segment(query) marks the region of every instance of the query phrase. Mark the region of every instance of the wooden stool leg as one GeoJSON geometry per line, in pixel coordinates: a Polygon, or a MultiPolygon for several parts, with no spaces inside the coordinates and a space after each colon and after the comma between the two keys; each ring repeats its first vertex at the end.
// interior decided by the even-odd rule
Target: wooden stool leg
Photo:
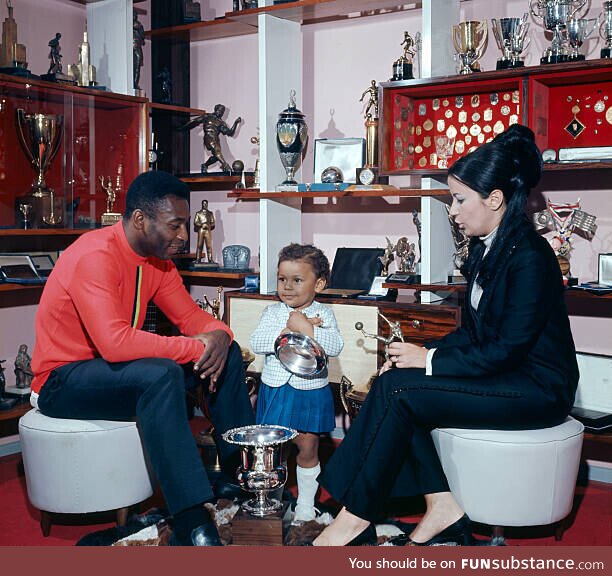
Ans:
{"type": "Polygon", "coordinates": [[[40,510],[40,525],[42,533],[44,537],[48,537],[50,533],[51,525],[51,517],[50,513],[42,510],[40,510]]]}
{"type": "Polygon", "coordinates": [[[123,508],[117,509],[116,515],[117,521],[117,525],[120,526],[125,526],[127,523],[128,515],[129,511],[129,507],[125,507],[123,508]]]}

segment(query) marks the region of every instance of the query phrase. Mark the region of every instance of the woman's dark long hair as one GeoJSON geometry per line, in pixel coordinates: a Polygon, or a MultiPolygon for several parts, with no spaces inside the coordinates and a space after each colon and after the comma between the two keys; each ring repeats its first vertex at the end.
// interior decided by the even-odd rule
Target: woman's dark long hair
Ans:
{"type": "Polygon", "coordinates": [[[456,161],[449,170],[449,174],[475,191],[483,198],[488,198],[491,192],[497,189],[502,191],[506,204],[506,210],[489,251],[479,266],[484,250],[484,244],[477,236],[470,239],[468,258],[461,269],[462,274],[469,279],[475,272],[478,265],[478,284],[484,288],[513,247],[532,225],[524,212],[529,192],[539,181],[542,171],[542,161],[541,154],[535,143],[534,133],[527,127],[515,124],[489,142],[456,161]]]}

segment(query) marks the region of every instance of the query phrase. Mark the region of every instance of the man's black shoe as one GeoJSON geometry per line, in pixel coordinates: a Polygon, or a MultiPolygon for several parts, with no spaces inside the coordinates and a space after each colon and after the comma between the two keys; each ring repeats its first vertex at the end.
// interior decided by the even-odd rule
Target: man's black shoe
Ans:
{"type": "Polygon", "coordinates": [[[190,540],[187,542],[180,540],[174,531],[168,539],[168,546],[223,546],[218,533],[217,528],[214,522],[210,520],[192,530],[190,540]]]}
{"type": "Polygon", "coordinates": [[[249,494],[243,490],[240,486],[231,482],[219,479],[212,486],[214,496],[218,499],[238,500],[242,501],[248,498],[249,494]]]}

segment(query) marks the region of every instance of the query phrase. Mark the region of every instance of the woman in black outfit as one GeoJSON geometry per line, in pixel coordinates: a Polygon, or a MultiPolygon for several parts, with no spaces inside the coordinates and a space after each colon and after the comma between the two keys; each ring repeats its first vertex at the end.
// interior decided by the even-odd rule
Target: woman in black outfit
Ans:
{"type": "Polygon", "coordinates": [[[452,197],[451,214],[457,224],[470,238],[469,256],[462,270],[468,281],[462,328],[423,347],[408,343],[394,343],[389,346],[390,361],[383,366],[357,418],[318,480],[343,507],[333,523],[314,541],[314,545],[351,545],[369,542],[376,536],[373,525],[389,496],[425,495],[426,514],[410,535],[409,545],[427,545],[453,542],[466,545],[472,542],[470,522],[450,491],[429,432],[435,427],[446,427],[518,430],[550,427],[562,423],[572,407],[579,374],[564,298],[564,289],[558,263],[548,242],[534,231],[524,211],[528,194],[541,177],[542,161],[531,130],[515,124],[506,131],[453,164],[449,171],[448,183],[452,197]]]}

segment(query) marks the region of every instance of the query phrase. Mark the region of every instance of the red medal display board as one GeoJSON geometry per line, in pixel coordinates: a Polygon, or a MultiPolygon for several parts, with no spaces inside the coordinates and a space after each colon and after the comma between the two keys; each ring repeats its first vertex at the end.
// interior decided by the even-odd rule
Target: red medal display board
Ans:
{"type": "MultiPolygon", "coordinates": [[[[430,174],[445,171],[453,162],[508,128],[511,124],[522,123],[533,129],[540,149],[549,151],[545,158],[551,165],[559,162],[559,149],[567,149],[612,146],[612,63],[607,59],[571,64],[532,67],[439,78],[383,83],[380,144],[379,154],[382,159],[382,173],[386,175],[415,174],[430,174]]],[[[574,159],[574,150],[563,153],[574,159]]],[[[589,157],[589,166],[593,166],[594,159],[589,157]]],[[[570,163],[576,166],[577,158],[570,163]]]]}

